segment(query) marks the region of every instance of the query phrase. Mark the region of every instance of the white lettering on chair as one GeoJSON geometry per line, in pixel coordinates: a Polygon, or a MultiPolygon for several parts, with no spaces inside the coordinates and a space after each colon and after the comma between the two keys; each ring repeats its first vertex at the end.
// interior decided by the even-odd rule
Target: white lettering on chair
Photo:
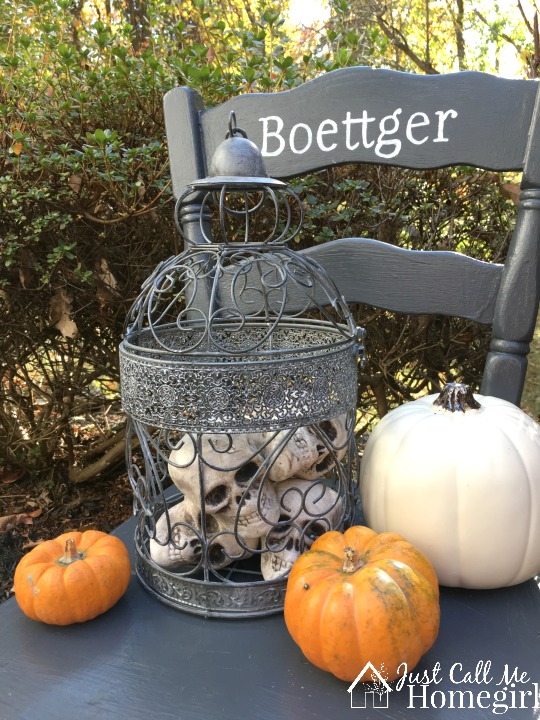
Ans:
{"type": "Polygon", "coordinates": [[[361,118],[352,118],[350,112],[347,112],[346,119],[342,122],[346,127],[346,146],[348,150],[355,150],[359,145],[359,141],[353,144],[351,141],[351,125],[357,123],[361,123],[362,127],[362,143],[364,148],[371,148],[375,143],[375,141],[368,142],[367,135],[367,123],[376,121],[376,118],[369,116],[366,110],[364,110],[361,118]]]}
{"type": "Polygon", "coordinates": [[[327,153],[343,145],[347,151],[353,152],[358,149],[372,149],[377,157],[388,159],[396,157],[403,150],[404,144],[421,145],[430,141],[434,143],[449,142],[448,131],[448,120],[458,118],[458,112],[452,109],[434,111],[434,117],[422,111],[417,111],[403,117],[403,108],[398,108],[379,120],[365,109],[356,117],[348,110],[343,120],[327,118],[315,126],[304,122],[297,123],[288,129],[283,118],[277,115],[258,118],[263,126],[262,155],[266,157],[275,157],[281,155],[287,146],[295,155],[301,155],[312,149],[327,153]]]}
{"type": "Polygon", "coordinates": [[[455,119],[459,115],[456,111],[452,109],[445,111],[436,111],[435,114],[439,116],[438,131],[437,139],[436,137],[432,142],[448,142],[448,138],[443,137],[444,129],[444,125],[445,121],[448,116],[455,119]]]}
{"type": "Polygon", "coordinates": [[[428,117],[425,113],[421,112],[416,112],[411,115],[407,123],[406,132],[406,136],[409,141],[414,144],[419,145],[424,143],[428,140],[429,136],[425,135],[422,139],[415,138],[412,132],[413,128],[425,126],[429,125],[430,121],[428,117]],[[414,120],[418,117],[422,119],[419,122],[414,120]]]}
{"type": "Polygon", "coordinates": [[[298,154],[302,154],[306,152],[311,146],[312,142],[312,132],[310,127],[304,123],[299,123],[292,127],[289,139],[290,146],[293,153],[298,154]],[[304,129],[307,135],[307,141],[303,148],[299,149],[297,148],[295,143],[297,130],[301,128],[304,129]]]}
{"type": "Polygon", "coordinates": [[[260,118],[260,121],[263,122],[263,144],[261,150],[263,156],[271,157],[280,155],[283,151],[285,147],[285,140],[280,134],[283,128],[284,124],[283,120],[278,116],[270,116],[265,118],[260,118]],[[270,137],[278,139],[278,146],[276,150],[269,151],[268,146],[268,140],[270,137]],[[276,130],[271,132],[268,128],[269,121],[274,121],[276,124],[276,130]]]}
{"type": "Polygon", "coordinates": [[[402,108],[397,108],[392,115],[385,116],[380,122],[379,127],[381,132],[378,138],[374,153],[380,157],[389,158],[395,157],[401,151],[401,140],[397,139],[387,140],[382,140],[385,136],[395,134],[399,128],[399,122],[397,115],[402,113],[402,108]],[[388,145],[393,146],[393,149],[388,152],[383,152],[383,148],[388,145]],[[393,127],[390,129],[386,127],[388,120],[393,121],[393,127]]]}
{"type": "Polygon", "coordinates": [[[327,119],[322,122],[319,127],[317,131],[317,143],[320,149],[324,152],[329,152],[337,147],[337,143],[333,143],[330,145],[324,145],[323,135],[333,134],[337,134],[338,130],[337,123],[331,119],[327,119]],[[326,126],[330,126],[331,129],[325,129],[326,126]]]}

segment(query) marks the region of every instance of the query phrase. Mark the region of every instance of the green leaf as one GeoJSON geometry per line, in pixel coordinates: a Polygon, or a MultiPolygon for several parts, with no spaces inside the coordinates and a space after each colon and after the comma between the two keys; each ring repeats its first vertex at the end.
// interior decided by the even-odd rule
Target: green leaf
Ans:
{"type": "Polygon", "coordinates": [[[105,132],[101,129],[97,129],[93,134],[93,138],[96,142],[98,145],[103,146],[106,144],[107,140],[107,136],[105,132]]]}

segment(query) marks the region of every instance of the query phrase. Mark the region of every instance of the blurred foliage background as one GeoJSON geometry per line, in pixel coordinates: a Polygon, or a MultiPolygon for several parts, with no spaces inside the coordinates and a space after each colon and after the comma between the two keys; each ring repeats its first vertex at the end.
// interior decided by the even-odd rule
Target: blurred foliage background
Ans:
{"type": "MultiPolygon", "coordinates": [[[[89,481],[123,457],[122,416],[119,407],[117,348],[125,316],[142,283],[158,262],[182,249],[172,222],[173,210],[162,111],[162,95],[177,84],[197,88],[208,107],[240,93],[282,91],[335,68],[363,64],[428,74],[473,69],[537,78],[540,56],[537,9],[534,2],[447,0],[330,0],[309,26],[292,23],[288,1],[244,0],[16,0],[0,5],[0,311],[0,467],[38,474],[50,482],[59,475],[75,483],[89,481]]],[[[513,224],[518,179],[462,167],[423,173],[370,166],[340,167],[302,178],[295,184],[308,210],[301,245],[324,242],[336,237],[367,236],[408,247],[450,249],[494,262],[504,259],[513,224]]],[[[368,361],[360,380],[361,435],[390,408],[455,378],[478,385],[488,340],[485,329],[463,321],[438,317],[400,317],[368,308],[355,308],[359,323],[367,328],[368,361]]]]}

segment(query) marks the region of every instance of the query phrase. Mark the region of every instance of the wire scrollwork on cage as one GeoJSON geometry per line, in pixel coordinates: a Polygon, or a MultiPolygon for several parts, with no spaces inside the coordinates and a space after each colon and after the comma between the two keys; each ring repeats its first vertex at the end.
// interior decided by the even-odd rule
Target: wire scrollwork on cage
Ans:
{"type": "Polygon", "coordinates": [[[163,601],[186,611],[207,615],[241,617],[274,613],[282,609],[286,577],[295,558],[327,530],[344,528],[352,522],[355,510],[357,455],[354,431],[356,420],[357,371],[363,337],[332,280],[316,262],[287,248],[286,242],[301,228],[301,203],[285,184],[267,177],[260,153],[231,118],[228,136],[214,157],[211,176],[191,184],[177,203],[177,223],[186,240],[186,251],[161,263],[144,284],[127,317],[120,355],[122,398],[129,421],[127,460],[138,519],[136,542],[137,572],[144,586],[163,601]],[[204,244],[193,245],[182,229],[188,211],[193,221],[193,195],[202,198],[197,215],[204,244]]]}

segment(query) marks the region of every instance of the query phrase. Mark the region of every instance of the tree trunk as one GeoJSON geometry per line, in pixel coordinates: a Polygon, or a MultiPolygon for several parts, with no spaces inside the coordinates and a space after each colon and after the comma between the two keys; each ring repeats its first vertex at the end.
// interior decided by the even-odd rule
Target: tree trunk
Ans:
{"type": "Polygon", "coordinates": [[[135,53],[140,52],[141,48],[148,44],[150,33],[149,18],[148,20],[146,0],[127,0],[126,7],[129,21],[133,28],[133,37],[132,46],[135,53]]]}
{"type": "Polygon", "coordinates": [[[465,44],[463,32],[464,18],[464,0],[456,0],[457,12],[453,15],[455,36],[456,38],[456,42],[458,65],[459,70],[461,71],[466,69],[465,44]]]}

